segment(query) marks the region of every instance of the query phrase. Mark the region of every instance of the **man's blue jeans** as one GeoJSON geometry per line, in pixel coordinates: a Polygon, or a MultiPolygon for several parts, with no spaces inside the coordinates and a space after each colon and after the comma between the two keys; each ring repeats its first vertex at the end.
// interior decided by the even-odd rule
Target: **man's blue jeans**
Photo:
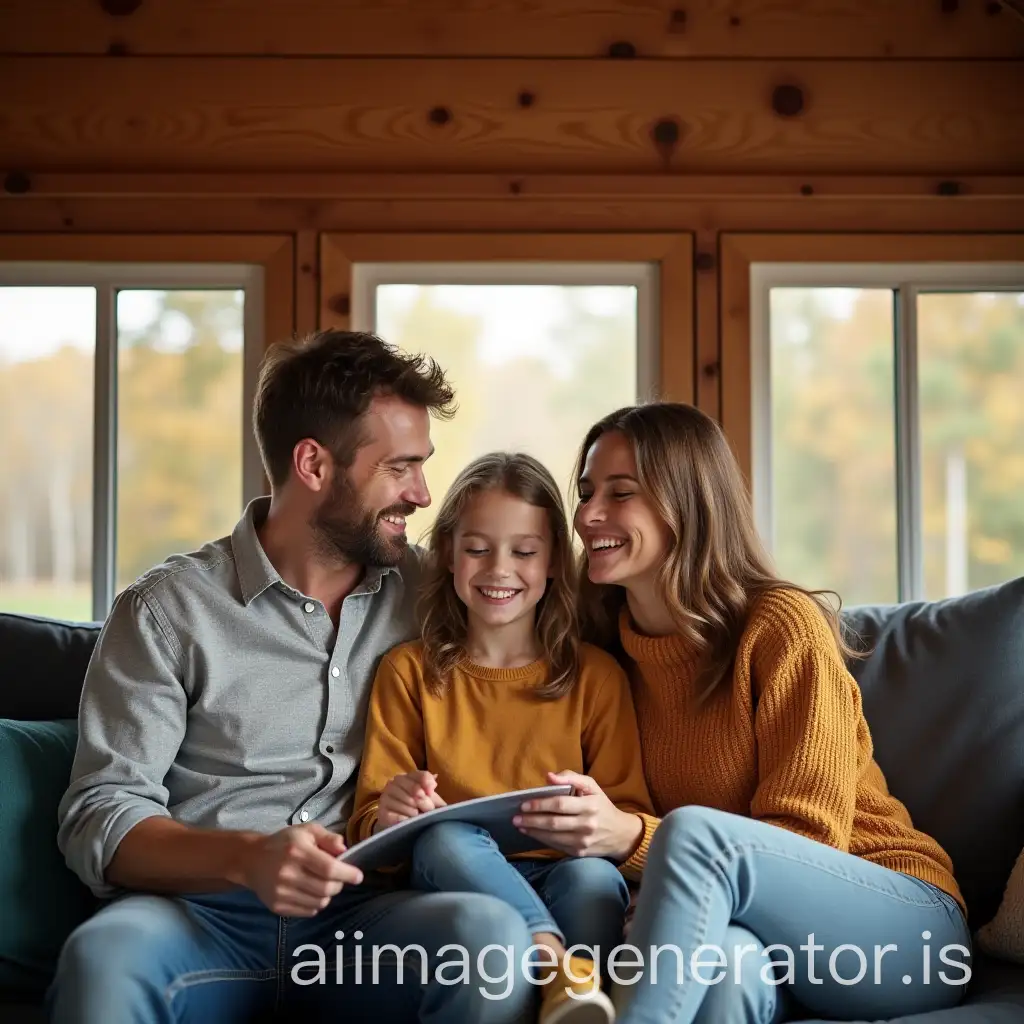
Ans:
{"type": "Polygon", "coordinates": [[[461,822],[446,822],[431,827],[418,838],[413,855],[411,883],[414,888],[435,892],[471,892],[495,896],[517,910],[531,934],[548,933],[557,936],[570,950],[575,944],[589,947],[578,955],[602,961],[622,939],[624,917],[629,901],[629,891],[619,869],[610,861],[598,858],[528,859],[507,860],[486,830],[461,822]]]}
{"type": "Polygon", "coordinates": [[[536,991],[524,978],[518,964],[530,941],[523,919],[505,903],[485,896],[428,894],[371,887],[369,879],[362,886],[345,889],[314,918],[282,918],[272,914],[254,894],[244,889],[203,896],[175,897],[133,894],[115,900],[74,931],[65,946],[47,1002],[53,1024],[231,1024],[261,1018],[275,1009],[284,1020],[344,1022],[405,1022],[515,1024],[531,1019],[536,991]],[[500,949],[484,950],[489,945],[514,948],[512,957],[500,949]]]}
{"type": "Polygon", "coordinates": [[[770,824],[704,807],[688,806],[669,813],[657,829],[648,854],[638,906],[627,941],[637,951],[622,964],[636,963],[637,953],[645,966],[640,977],[623,969],[617,994],[620,1024],[764,1024],[790,1019],[882,1020],[952,1007],[962,999],[969,974],[971,937],[956,900],[934,886],[770,824]]]}

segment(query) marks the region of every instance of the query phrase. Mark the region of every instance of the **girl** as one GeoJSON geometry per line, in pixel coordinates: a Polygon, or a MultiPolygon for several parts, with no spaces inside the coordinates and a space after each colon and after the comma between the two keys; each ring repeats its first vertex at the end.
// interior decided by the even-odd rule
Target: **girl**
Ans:
{"type": "Polygon", "coordinates": [[[599,970],[591,960],[565,954],[576,943],[608,952],[621,941],[628,891],[624,880],[644,858],[641,839],[653,829],[650,800],[642,773],[636,721],[624,672],[610,656],[577,640],[570,535],[555,482],[541,464],[527,455],[495,453],[476,460],[461,473],[445,497],[430,538],[435,572],[425,589],[422,640],[398,647],[382,660],[372,692],[365,745],[349,837],[351,843],[420,812],[462,800],[551,783],[570,783],[596,806],[599,792],[602,816],[632,833],[635,841],[614,861],[606,857],[607,836],[603,831],[584,829],[586,838],[567,858],[549,849],[507,861],[486,831],[460,823],[441,823],[424,832],[416,844],[411,865],[413,886],[430,891],[465,891],[496,895],[520,910],[547,961],[540,1020],[545,1024],[603,1024],[614,1019],[611,1002],[600,989],[599,970]]]}
{"type": "MultiPolygon", "coordinates": [[[[595,425],[583,441],[577,471],[579,502],[574,525],[586,548],[580,600],[585,635],[618,650],[631,670],[647,780],[662,820],[649,851],[630,941],[649,959],[654,947],[667,946],[655,984],[650,958],[639,981],[621,988],[623,1024],[765,1023],[798,1013],[830,1019],[878,1019],[937,1010],[958,1003],[969,973],[960,965],[970,946],[962,899],[947,855],[930,837],[914,829],[905,807],[889,794],[872,749],[858,686],[846,668],[837,615],[828,603],[775,575],[756,535],[747,490],[724,435],[713,421],[689,405],[655,404],[616,411],[595,425]],[[953,964],[942,982],[922,964],[953,964]]],[[[521,817],[529,835],[565,850],[583,826],[578,814],[542,803],[521,817]]],[[[607,847],[614,858],[629,851],[632,833],[626,827],[607,847]]]]}

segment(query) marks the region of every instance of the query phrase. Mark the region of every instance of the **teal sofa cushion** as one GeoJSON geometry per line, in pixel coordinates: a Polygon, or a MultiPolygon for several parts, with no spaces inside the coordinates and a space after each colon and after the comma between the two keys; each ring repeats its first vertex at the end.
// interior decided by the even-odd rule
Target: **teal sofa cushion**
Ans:
{"type": "Polygon", "coordinates": [[[97,908],[95,897],[66,866],[56,842],[58,805],[68,784],[77,738],[77,725],[73,720],[24,722],[0,718],[0,989],[42,992],[51,979],[61,947],[69,933],[97,908]]]}

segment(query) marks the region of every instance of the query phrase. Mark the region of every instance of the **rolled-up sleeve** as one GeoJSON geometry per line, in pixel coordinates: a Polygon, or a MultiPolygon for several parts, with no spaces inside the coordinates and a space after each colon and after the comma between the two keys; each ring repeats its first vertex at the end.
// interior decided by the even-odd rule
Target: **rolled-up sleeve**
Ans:
{"type": "Polygon", "coordinates": [[[151,816],[169,817],[164,780],[184,738],[188,702],[182,676],[180,643],[157,605],[132,588],[119,596],[102,630],[87,670],[79,711],[77,748],[68,788],[58,810],[58,844],[69,866],[96,895],[108,898],[119,891],[106,882],[105,872],[122,838],[139,822],[151,816]]]}

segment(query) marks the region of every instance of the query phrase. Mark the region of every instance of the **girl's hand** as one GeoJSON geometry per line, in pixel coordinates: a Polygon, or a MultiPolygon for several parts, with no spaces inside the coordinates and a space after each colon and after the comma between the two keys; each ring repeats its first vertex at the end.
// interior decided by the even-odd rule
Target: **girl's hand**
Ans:
{"type": "Polygon", "coordinates": [[[513,818],[513,823],[524,833],[553,848],[575,856],[606,857],[618,862],[626,861],[637,845],[643,830],[643,823],[638,815],[618,810],[593,779],[570,771],[548,774],[548,784],[571,784],[574,788],[574,795],[527,801],[521,806],[521,814],[513,818]]]}
{"type": "Polygon", "coordinates": [[[445,806],[445,802],[436,791],[437,783],[435,774],[425,771],[416,771],[393,777],[387,784],[381,794],[378,810],[378,818],[375,831],[379,831],[426,811],[445,806]]]}

